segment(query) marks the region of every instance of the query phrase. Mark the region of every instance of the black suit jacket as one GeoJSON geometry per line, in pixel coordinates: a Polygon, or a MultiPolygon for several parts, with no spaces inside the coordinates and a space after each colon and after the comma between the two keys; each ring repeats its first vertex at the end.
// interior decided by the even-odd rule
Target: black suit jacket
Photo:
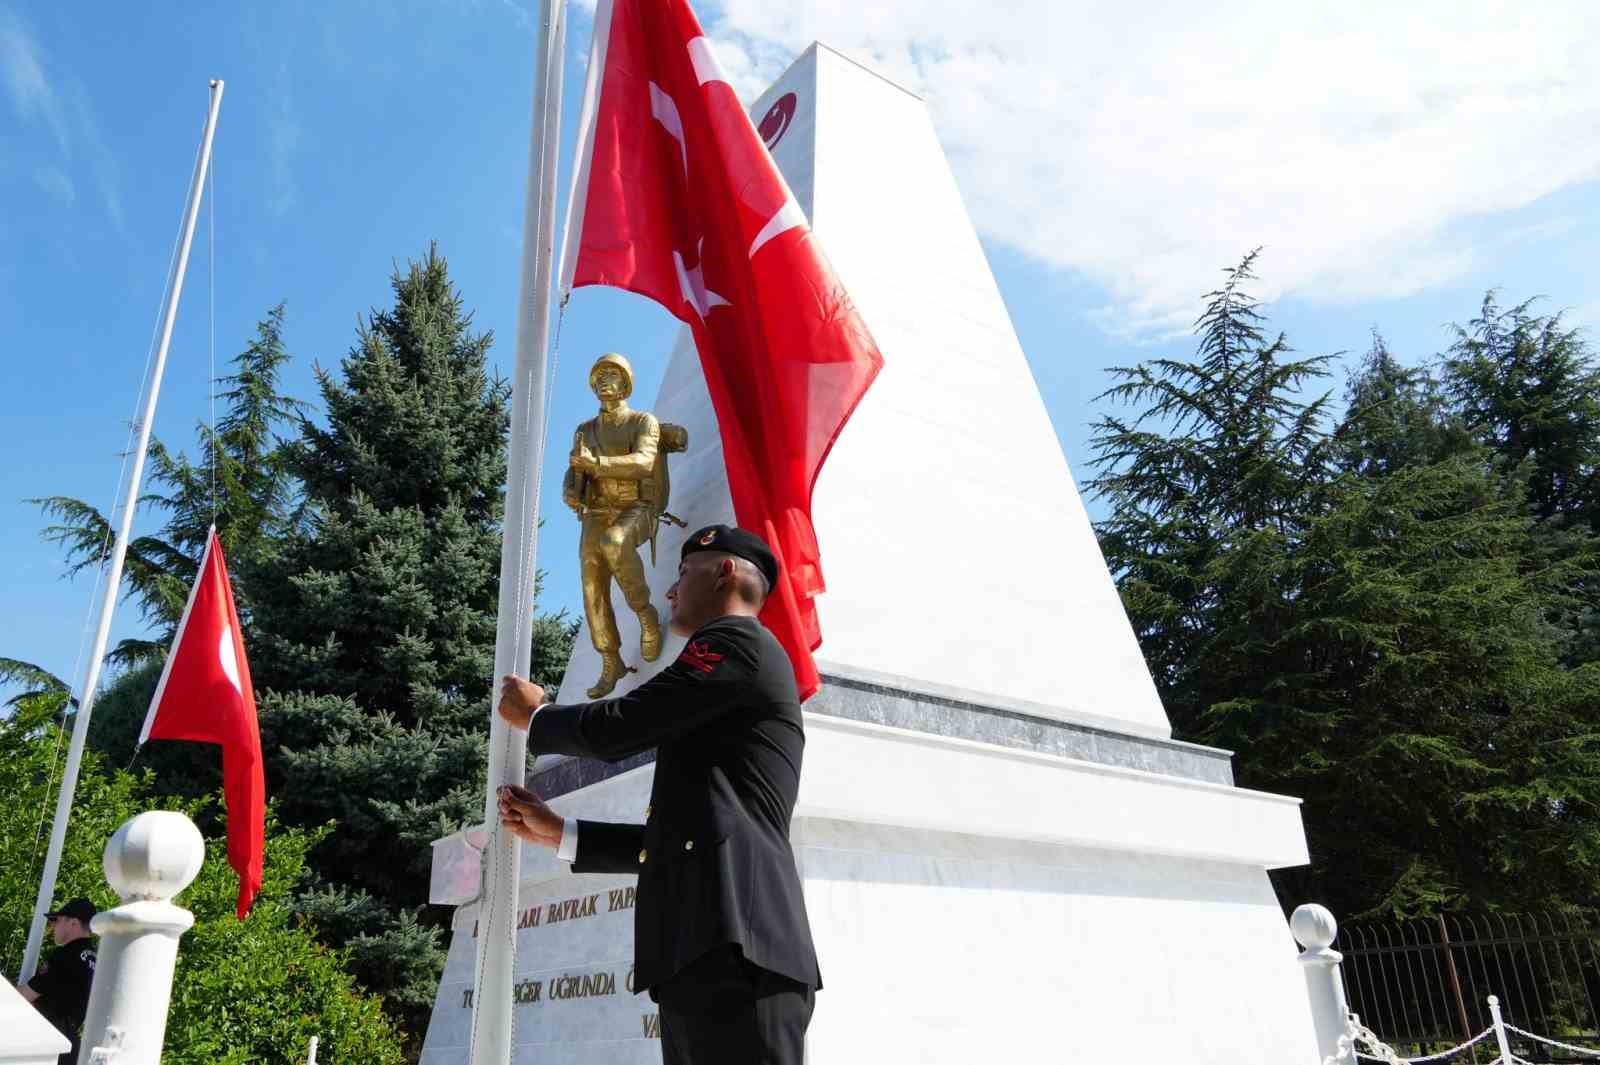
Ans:
{"type": "Polygon", "coordinates": [[[528,728],[530,750],[618,761],[654,747],[657,751],[650,805],[643,825],[580,821],[574,872],[636,873],[639,879],[635,918],[636,987],[653,989],[713,948],[736,943],[751,963],[814,988],[822,985],[788,832],[801,772],[804,732],[792,667],[780,644],[755,618],[725,616],[700,628],[677,660],[639,688],[619,697],[585,704],[542,707],[528,728]]]}

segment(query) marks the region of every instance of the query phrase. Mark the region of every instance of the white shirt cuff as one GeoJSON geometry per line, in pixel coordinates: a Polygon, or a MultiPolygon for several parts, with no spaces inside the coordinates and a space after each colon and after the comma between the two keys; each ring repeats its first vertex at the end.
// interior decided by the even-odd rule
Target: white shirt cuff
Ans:
{"type": "Polygon", "coordinates": [[[555,853],[558,858],[569,863],[575,862],[577,856],[578,842],[578,824],[575,819],[567,818],[564,822],[562,837],[555,853]]]}

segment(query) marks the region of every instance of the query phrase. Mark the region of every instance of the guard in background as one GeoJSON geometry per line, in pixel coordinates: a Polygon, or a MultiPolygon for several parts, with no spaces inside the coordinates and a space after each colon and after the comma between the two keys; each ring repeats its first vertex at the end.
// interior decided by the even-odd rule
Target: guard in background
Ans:
{"type": "Polygon", "coordinates": [[[97,910],[87,898],[74,898],[58,910],[47,913],[50,931],[57,948],[29,981],[19,986],[20,994],[72,1042],[70,1050],[58,1057],[58,1065],[75,1065],[79,1055],[81,1031],[85,1019],[97,957],[96,950],[89,925],[97,910]]]}
{"type": "Polygon", "coordinates": [[[778,564],[763,540],[744,530],[717,525],[692,534],[682,549],[678,580],[669,592],[672,631],[690,636],[678,660],[641,686],[618,698],[569,706],[543,706],[544,690],[518,677],[504,678],[499,713],[514,727],[528,729],[530,752],[567,754],[616,762],[653,747],[657,750],[651,798],[642,825],[564,820],[528,790],[511,785],[500,792],[501,823],[525,840],[554,848],[578,872],[638,874],[635,926],[635,984],[659,1003],[664,1065],[802,1065],[806,1030],[821,981],[788,830],[799,787],[804,737],[796,685],[788,656],[756,616],[778,577],[778,564]]]}

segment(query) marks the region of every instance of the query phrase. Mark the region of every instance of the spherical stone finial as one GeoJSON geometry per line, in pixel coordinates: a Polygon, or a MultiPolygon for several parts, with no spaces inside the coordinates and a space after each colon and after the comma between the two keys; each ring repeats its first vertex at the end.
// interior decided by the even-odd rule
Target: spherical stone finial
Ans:
{"type": "Polygon", "coordinates": [[[124,823],[113,835],[104,853],[103,868],[109,884],[125,903],[139,899],[167,901],[193,882],[201,867],[205,852],[203,837],[191,820],[181,813],[166,811],[148,811],[124,823]]]}
{"type": "Polygon", "coordinates": [[[1314,903],[1298,906],[1291,916],[1290,925],[1292,933],[1297,941],[1307,950],[1319,950],[1329,948],[1336,938],[1338,926],[1334,915],[1324,906],[1314,903]]]}

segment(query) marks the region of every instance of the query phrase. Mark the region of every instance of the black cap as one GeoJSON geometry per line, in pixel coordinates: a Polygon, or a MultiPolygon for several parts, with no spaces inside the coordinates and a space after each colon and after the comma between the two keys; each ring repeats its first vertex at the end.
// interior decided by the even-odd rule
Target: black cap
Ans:
{"type": "Polygon", "coordinates": [[[754,565],[767,579],[769,592],[776,586],[780,570],[779,564],[765,541],[755,534],[741,528],[720,524],[703,528],[691,534],[684,543],[680,557],[685,558],[694,553],[710,551],[720,552],[744,559],[754,565]]]}
{"type": "Polygon", "coordinates": [[[72,899],[57,910],[47,912],[45,916],[49,919],[60,917],[67,917],[76,919],[86,924],[96,915],[97,909],[89,899],[80,897],[72,899]]]}

